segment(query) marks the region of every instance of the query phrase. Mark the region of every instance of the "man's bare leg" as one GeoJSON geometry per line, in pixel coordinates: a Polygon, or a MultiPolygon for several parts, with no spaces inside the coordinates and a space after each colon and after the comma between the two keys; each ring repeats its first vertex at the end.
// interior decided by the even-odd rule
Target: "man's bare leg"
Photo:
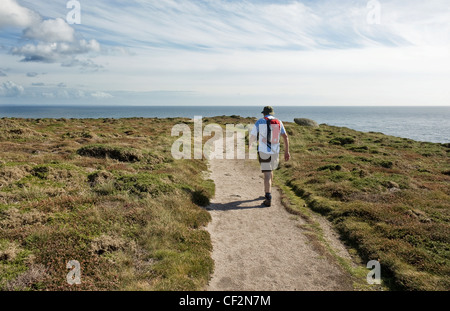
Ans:
{"type": "Polygon", "coordinates": [[[264,183],[265,193],[271,193],[272,184],[273,176],[273,172],[264,172],[264,183]]]}

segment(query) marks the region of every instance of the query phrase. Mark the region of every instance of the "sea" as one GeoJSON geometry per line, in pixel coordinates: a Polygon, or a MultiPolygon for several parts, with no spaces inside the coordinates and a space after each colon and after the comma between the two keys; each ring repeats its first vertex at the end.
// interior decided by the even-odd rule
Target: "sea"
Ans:
{"type": "MultiPolygon", "coordinates": [[[[314,120],[318,123],[350,128],[356,130],[366,132],[379,132],[389,135],[422,141],[440,143],[450,143],[450,106],[430,107],[357,106],[274,106],[275,116],[279,119],[286,122],[293,122],[294,118],[306,118],[314,120]]],[[[139,117],[152,118],[186,117],[191,118],[198,116],[206,117],[238,115],[244,117],[261,117],[262,107],[252,106],[32,106],[0,105],[0,117],[31,118],[123,118],[139,117]]]]}

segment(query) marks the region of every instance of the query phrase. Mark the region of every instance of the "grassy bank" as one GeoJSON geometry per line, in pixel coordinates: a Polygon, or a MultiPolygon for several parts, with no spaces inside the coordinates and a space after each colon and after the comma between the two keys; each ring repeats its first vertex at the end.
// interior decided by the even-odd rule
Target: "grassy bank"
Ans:
{"type": "Polygon", "coordinates": [[[188,119],[110,119],[88,120],[44,119],[30,120],[5,118],[0,120],[0,290],[197,290],[205,287],[213,268],[210,237],[203,227],[210,221],[210,215],[200,206],[207,204],[215,191],[212,181],[204,181],[201,174],[207,167],[203,160],[173,161],[169,150],[174,138],[169,135],[172,125],[188,119]],[[70,286],[66,281],[67,263],[72,260],[80,261],[82,284],[70,286]]]}
{"type": "Polygon", "coordinates": [[[411,290],[448,290],[450,286],[450,179],[449,145],[420,142],[388,136],[378,133],[364,133],[348,129],[322,125],[318,127],[306,127],[291,123],[286,123],[286,128],[290,136],[292,161],[282,165],[276,176],[306,202],[307,207],[326,216],[332,222],[349,246],[357,250],[360,256],[367,261],[375,259],[380,261],[384,279],[388,286],[394,289],[411,290]]]}
{"type": "MultiPolygon", "coordinates": [[[[171,147],[176,137],[170,137],[171,128],[178,123],[193,124],[187,119],[49,119],[4,119],[0,120],[0,290],[200,290],[204,288],[213,270],[211,239],[204,227],[210,220],[210,214],[203,208],[214,194],[214,183],[201,177],[208,166],[204,160],[172,160],[171,147]],[[67,285],[67,262],[78,260],[81,266],[81,285],[67,285]]],[[[450,167],[448,145],[425,143],[373,133],[363,133],[333,126],[307,127],[285,122],[290,137],[292,161],[282,164],[275,176],[292,195],[287,204],[304,216],[311,210],[326,216],[338,230],[341,236],[366,262],[375,259],[380,261],[384,280],[389,288],[413,290],[450,289],[450,167]]],[[[251,124],[255,120],[232,117],[203,118],[203,124],[251,124]]]]}

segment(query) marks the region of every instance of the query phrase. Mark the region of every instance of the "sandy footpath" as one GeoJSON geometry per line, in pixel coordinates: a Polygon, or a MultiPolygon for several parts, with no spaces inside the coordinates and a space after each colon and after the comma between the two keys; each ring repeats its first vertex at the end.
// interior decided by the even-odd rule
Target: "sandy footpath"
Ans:
{"type": "Polygon", "coordinates": [[[302,219],[289,214],[281,204],[279,191],[274,188],[271,208],[262,206],[264,192],[262,174],[256,166],[247,160],[211,160],[210,165],[211,177],[216,185],[216,194],[211,204],[208,208],[212,216],[212,221],[207,228],[211,235],[213,246],[212,256],[215,262],[215,270],[207,290],[224,291],[290,291],[313,290],[352,290],[351,282],[346,274],[334,263],[317,253],[298,225],[302,223],[302,219]]]}

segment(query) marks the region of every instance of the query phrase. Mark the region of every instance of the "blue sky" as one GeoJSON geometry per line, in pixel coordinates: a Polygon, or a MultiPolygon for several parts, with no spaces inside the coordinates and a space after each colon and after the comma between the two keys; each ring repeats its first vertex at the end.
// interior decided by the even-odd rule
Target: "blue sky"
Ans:
{"type": "Polygon", "coordinates": [[[0,104],[92,104],[169,105],[173,104],[248,105],[450,105],[450,7],[447,0],[350,0],[286,1],[250,0],[246,1],[216,0],[191,1],[185,0],[78,0],[81,6],[81,24],[67,24],[67,0],[0,0],[0,104]]]}

